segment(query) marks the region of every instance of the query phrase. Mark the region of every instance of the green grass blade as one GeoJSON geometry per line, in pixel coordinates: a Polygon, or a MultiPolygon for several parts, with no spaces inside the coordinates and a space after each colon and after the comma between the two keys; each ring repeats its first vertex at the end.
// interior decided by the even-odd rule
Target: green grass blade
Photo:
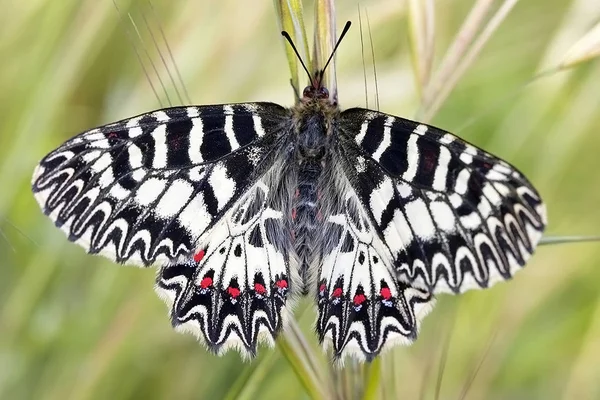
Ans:
{"type": "MultiPolygon", "coordinates": [[[[280,28],[288,32],[293,40],[296,47],[306,65],[310,65],[310,58],[303,12],[302,0],[274,0],[274,2],[280,28]]],[[[296,98],[299,98],[304,85],[300,84],[305,74],[296,55],[288,43],[282,39],[284,45],[290,71],[292,86],[297,90],[296,98]]]]}
{"type": "Polygon", "coordinates": [[[594,242],[600,241],[600,236],[545,236],[540,240],[539,245],[550,245],[571,243],[575,243],[594,242]]]}

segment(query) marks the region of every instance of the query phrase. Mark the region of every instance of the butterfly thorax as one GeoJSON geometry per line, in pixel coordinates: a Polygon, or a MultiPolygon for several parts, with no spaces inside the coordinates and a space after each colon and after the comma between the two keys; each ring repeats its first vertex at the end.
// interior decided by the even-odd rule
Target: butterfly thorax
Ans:
{"type": "Polygon", "coordinates": [[[320,101],[316,100],[309,103],[297,105],[294,111],[294,126],[296,146],[296,161],[300,163],[307,162],[319,161],[323,159],[329,146],[332,136],[330,131],[331,127],[331,120],[333,117],[330,106],[320,101]]]}

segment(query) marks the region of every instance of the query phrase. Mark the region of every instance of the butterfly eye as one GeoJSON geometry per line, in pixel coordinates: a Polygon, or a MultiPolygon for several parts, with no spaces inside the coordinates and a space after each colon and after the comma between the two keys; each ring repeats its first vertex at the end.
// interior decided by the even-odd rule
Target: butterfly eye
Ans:
{"type": "Polygon", "coordinates": [[[313,98],[315,94],[315,88],[312,86],[307,86],[303,91],[303,97],[306,98],[313,98]]]}
{"type": "Polygon", "coordinates": [[[318,90],[318,92],[317,97],[320,99],[328,99],[329,97],[329,93],[328,89],[324,87],[320,87],[318,90]]]}

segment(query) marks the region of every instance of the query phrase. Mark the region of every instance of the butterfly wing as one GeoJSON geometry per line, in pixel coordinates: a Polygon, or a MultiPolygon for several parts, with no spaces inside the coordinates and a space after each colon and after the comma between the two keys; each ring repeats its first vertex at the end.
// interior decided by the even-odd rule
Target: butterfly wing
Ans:
{"type": "Polygon", "coordinates": [[[157,279],[156,290],[169,306],[172,324],[177,330],[193,332],[213,352],[221,353],[230,348],[238,349],[243,355],[253,356],[256,352],[258,341],[262,341],[272,346],[287,314],[285,306],[288,294],[293,288],[289,278],[291,273],[289,252],[291,236],[285,226],[282,212],[273,208],[275,193],[270,180],[263,177],[249,189],[239,201],[204,235],[199,239],[196,254],[192,257],[162,266],[157,279]]]}
{"type": "Polygon", "coordinates": [[[325,347],[333,346],[333,354],[336,359],[343,359],[347,354],[363,360],[371,360],[379,353],[397,344],[406,344],[416,339],[420,321],[430,311],[434,304],[433,295],[425,290],[413,287],[397,279],[393,261],[383,241],[379,237],[356,193],[348,182],[344,190],[345,197],[334,215],[329,216],[324,228],[329,244],[324,250],[318,273],[318,316],[316,330],[325,347]]]}
{"type": "Polygon", "coordinates": [[[287,114],[284,108],[269,102],[229,105],[178,107],[155,111],[87,131],[69,140],[45,157],[35,169],[32,186],[36,199],[45,213],[67,234],[69,239],[83,246],[88,252],[105,256],[118,262],[148,265],[158,261],[167,261],[192,254],[198,238],[215,224],[222,216],[258,178],[269,164],[282,131],[281,124],[287,114]]]}
{"type": "Polygon", "coordinates": [[[347,353],[366,360],[399,343],[409,343],[416,338],[420,321],[434,305],[434,294],[442,292],[459,293],[472,288],[484,288],[511,277],[529,258],[541,236],[546,223],[545,207],[536,191],[521,173],[505,162],[439,129],[377,112],[361,109],[350,109],[340,114],[331,167],[333,180],[323,183],[321,205],[328,217],[317,270],[319,315],[316,323],[320,340],[333,346],[335,358],[343,358],[347,353]],[[330,186],[337,188],[328,192],[330,186]]]}
{"type": "Polygon", "coordinates": [[[369,218],[394,261],[396,272],[400,281],[433,293],[445,292],[460,293],[473,288],[486,288],[498,281],[509,279],[524,265],[533,252],[547,223],[545,206],[536,190],[518,170],[502,160],[440,129],[384,114],[363,109],[351,109],[342,113],[340,119],[340,145],[346,155],[345,169],[369,218]]]}
{"type": "Polygon", "coordinates": [[[68,141],[44,158],[36,168],[33,180],[33,192],[44,212],[74,241],[91,253],[101,254],[119,262],[161,266],[157,279],[156,290],[169,305],[172,322],[176,329],[191,331],[214,352],[222,352],[233,347],[248,355],[255,354],[258,341],[272,343],[283,322],[287,294],[290,289],[289,236],[284,234],[281,209],[274,210],[276,194],[269,189],[277,165],[281,165],[281,146],[285,141],[288,112],[278,105],[267,103],[241,104],[163,109],[87,131],[68,141]]]}

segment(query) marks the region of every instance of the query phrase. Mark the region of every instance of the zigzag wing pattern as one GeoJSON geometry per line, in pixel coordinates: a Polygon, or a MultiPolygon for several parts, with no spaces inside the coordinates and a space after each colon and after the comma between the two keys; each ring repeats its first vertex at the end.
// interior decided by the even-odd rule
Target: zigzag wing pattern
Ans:
{"type": "Polygon", "coordinates": [[[156,290],[169,306],[173,325],[177,330],[193,332],[210,350],[220,354],[230,348],[236,348],[243,354],[253,357],[256,353],[257,344],[261,341],[273,346],[276,337],[282,327],[286,315],[285,306],[288,294],[293,288],[290,279],[289,250],[291,246],[291,237],[284,228],[283,213],[272,208],[272,189],[261,180],[255,184],[241,200],[210,230],[200,238],[194,257],[163,266],[157,278],[156,290]]]}
{"type": "Polygon", "coordinates": [[[361,109],[350,109],[341,114],[340,122],[342,157],[346,157],[346,172],[379,235],[393,256],[396,272],[401,281],[434,293],[442,292],[459,293],[469,289],[489,287],[498,281],[509,279],[527,260],[533,252],[547,223],[545,206],[537,192],[522,174],[509,164],[440,129],[377,112],[361,109]]]}
{"type": "Polygon", "coordinates": [[[416,339],[420,322],[432,308],[435,301],[432,294],[424,290],[412,287],[397,279],[392,256],[376,232],[355,192],[351,188],[346,196],[342,213],[328,217],[328,232],[337,232],[333,250],[325,254],[318,272],[319,284],[317,298],[319,310],[316,329],[320,340],[327,347],[332,346],[335,359],[342,359],[348,354],[362,360],[371,360],[378,354],[398,344],[408,344],[416,339]]]}
{"type": "Polygon", "coordinates": [[[83,246],[88,252],[103,255],[117,261],[148,265],[158,261],[167,261],[193,253],[199,237],[214,225],[269,165],[269,160],[278,150],[277,144],[282,133],[281,125],[288,114],[284,108],[271,103],[247,103],[226,105],[179,107],[158,110],[87,131],[69,140],[42,160],[35,170],[32,186],[36,199],[46,214],[67,234],[69,239],[83,246]]]}

